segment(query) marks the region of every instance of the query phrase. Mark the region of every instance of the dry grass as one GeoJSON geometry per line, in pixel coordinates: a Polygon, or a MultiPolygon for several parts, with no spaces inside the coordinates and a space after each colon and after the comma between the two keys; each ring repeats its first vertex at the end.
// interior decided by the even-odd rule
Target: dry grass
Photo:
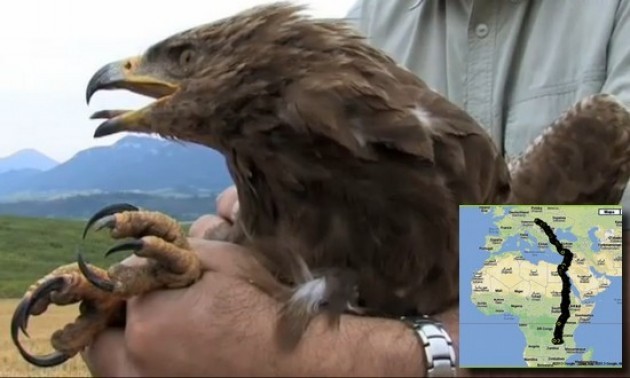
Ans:
{"type": "MultiPolygon", "coordinates": [[[[0,346],[0,377],[85,377],[90,375],[80,356],[76,357],[60,366],[52,368],[37,368],[24,361],[17,351],[11,340],[9,331],[11,318],[18,301],[14,299],[0,299],[0,346]]],[[[54,331],[75,318],[78,314],[78,306],[71,306],[61,307],[51,306],[44,316],[31,318],[28,329],[31,339],[22,336],[23,344],[31,353],[44,354],[52,351],[49,340],[50,336],[54,331]]]]}

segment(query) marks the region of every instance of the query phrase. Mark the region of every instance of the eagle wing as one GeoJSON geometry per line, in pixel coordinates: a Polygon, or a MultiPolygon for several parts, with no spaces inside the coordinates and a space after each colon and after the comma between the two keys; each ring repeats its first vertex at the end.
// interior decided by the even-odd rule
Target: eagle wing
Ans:
{"type": "Polygon", "coordinates": [[[597,94],[585,98],[569,109],[543,131],[521,156],[509,163],[512,180],[512,190],[508,202],[514,204],[619,204],[630,176],[630,113],[627,107],[610,94],[597,94]]]}
{"type": "Polygon", "coordinates": [[[407,70],[391,61],[374,70],[363,67],[345,71],[342,76],[327,71],[324,75],[312,74],[288,88],[281,117],[289,124],[311,135],[320,135],[348,149],[358,159],[372,161],[391,157],[392,153],[411,156],[420,162],[434,166],[459,204],[478,204],[503,203],[507,198],[510,187],[509,172],[504,158],[485,130],[466,112],[430,88],[420,79],[407,70]]]}

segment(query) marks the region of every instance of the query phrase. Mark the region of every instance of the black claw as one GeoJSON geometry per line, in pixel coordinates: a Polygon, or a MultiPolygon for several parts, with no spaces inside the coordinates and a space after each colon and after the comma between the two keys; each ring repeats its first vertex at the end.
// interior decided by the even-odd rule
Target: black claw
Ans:
{"type": "Polygon", "coordinates": [[[72,357],[64,353],[57,351],[41,356],[35,356],[31,355],[27,352],[20,346],[18,346],[18,349],[23,358],[28,362],[38,367],[53,367],[62,364],[72,357]]]}
{"type": "Polygon", "coordinates": [[[26,330],[28,322],[29,311],[27,309],[32,301],[28,297],[28,299],[24,298],[20,302],[14,312],[11,323],[11,333],[13,341],[17,346],[18,328],[25,336],[30,338],[26,330]]]}
{"type": "Polygon", "coordinates": [[[127,110],[102,110],[96,112],[90,116],[90,119],[109,119],[114,118],[125,113],[130,112],[127,110]]]}
{"type": "Polygon", "coordinates": [[[110,255],[111,254],[123,251],[137,251],[143,248],[144,243],[141,239],[138,239],[118,244],[110,248],[110,249],[106,251],[105,255],[106,257],[110,255]]]}
{"type": "Polygon", "coordinates": [[[107,292],[114,292],[114,283],[109,280],[101,278],[97,275],[89,268],[84,259],[80,250],[77,250],[77,261],[79,269],[85,278],[93,285],[98,288],[107,292]]]}
{"type": "MultiPolygon", "coordinates": [[[[118,203],[106,207],[100,210],[91,217],[88,221],[84,229],[83,233],[82,238],[85,239],[87,233],[91,226],[99,220],[107,216],[126,211],[137,211],[140,209],[133,205],[126,203],[118,203]]],[[[110,225],[111,228],[114,225],[110,225]]]]}
{"type": "Polygon", "coordinates": [[[39,287],[32,293],[30,297],[24,299],[20,302],[13,315],[11,323],[11,336],[14,344],[23,358],[30,363],[39,367],[50,367],[60,365],[71,357],[58,351],[42,356],[34,356],[28,353],[20,343],[18,336],[20,330],[28,337],[26,330],[28,324],[28,320],[32,307],[38,300],[54,291],[60,291],[66,283],[63,277],[57,277],[50,280],[39,287]]]}
{"type": "Polygon", "coordinates": [[[51,292],[61,290],[66,281],[61,277],[57,277],[46,282],[35,290],[28,298],[25,298],[20,302],[13,315],[11,323],[11,332],[14,343],[18,344],[18,329],[28,337],[29,336],[26,330],[28,325],[28,321],[32,307],[39,299],[47,295],[51,292]]]}

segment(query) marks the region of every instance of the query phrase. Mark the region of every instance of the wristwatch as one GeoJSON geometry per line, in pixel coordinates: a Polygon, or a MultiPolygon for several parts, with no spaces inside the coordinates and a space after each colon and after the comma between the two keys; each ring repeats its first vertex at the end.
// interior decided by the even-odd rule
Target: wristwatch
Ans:
{"type": "Polygon", "coordinates": [[[452,345],[452,341],[448,334],[441,323],[426,316],[404,316],[400,319],[413,329],[419,338],[424,347],[426,355],[427,377],[456,377],[456,360],[455,351],[452,345]]]}

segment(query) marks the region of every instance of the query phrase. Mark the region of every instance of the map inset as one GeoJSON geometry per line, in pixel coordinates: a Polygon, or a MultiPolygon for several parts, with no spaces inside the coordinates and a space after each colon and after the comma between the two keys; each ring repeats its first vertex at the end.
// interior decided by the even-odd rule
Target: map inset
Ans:
{"type": "Polygon", "coordinates": [[[460,206],[460,349],[459,362],[462,367],[622,367],[622,211],[620,206],[528,206],[460,206]]]}

